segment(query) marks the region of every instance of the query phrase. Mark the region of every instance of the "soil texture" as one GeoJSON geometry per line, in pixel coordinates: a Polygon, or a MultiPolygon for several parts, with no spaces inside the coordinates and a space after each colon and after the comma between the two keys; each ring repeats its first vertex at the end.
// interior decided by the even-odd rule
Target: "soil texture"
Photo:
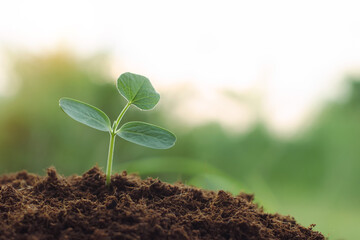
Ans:
{"type": "Polygon", "coordinates": [[[24,171],[9,175],[0,176],[0,240],[15,240],[60,239],[67,240],[102,239],[106,240],[115,239],[242,239],[247,240],[278,239],[319,240],[325,238],[322,234],[312,229],[313,225],[307,228],[297,224],[293,217],[266,213],[253,202],[253,195],[241,194],[235,197],[223,191],[214,192],[177,184],[171,185],[152,178],[141,180],[137,175],[129,175],[125,172],[113,176],[110,188],[105,186],[105,175],[97,166],[80,176],[62,177],[53,168],[47,169],[47,176],[41,176],[30,174],[24,171]]]}

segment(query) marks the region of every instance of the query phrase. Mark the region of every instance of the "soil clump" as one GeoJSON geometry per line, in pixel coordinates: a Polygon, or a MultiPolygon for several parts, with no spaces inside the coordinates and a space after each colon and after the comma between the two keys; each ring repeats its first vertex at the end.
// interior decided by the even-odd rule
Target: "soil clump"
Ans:
{"type": "Polygon", "coordinates": [[[141,180],[137,175],[129,175],[125,172],[113,176],[110,187],[105,187],[105,175],[97,166],[80,176],[62,177],[52,168],[47,169],[47,176],[42,177],[22,171],[15,174],[0,176],[0,240],[25,239],[31,240],[42,239],[58,239],[67,240],[102,239],[106,240],[115,239],[241,239],[248,240],[277,239],[316,240],[325,239],[322,234],[312,229],[313,225],[308,228],[299,225],[292,217],[266,213],[253,202],[253,195],[241,194],[235,197],[223,191],[214,192],[177,184],[171,185],[152,178],[141,180]]]}

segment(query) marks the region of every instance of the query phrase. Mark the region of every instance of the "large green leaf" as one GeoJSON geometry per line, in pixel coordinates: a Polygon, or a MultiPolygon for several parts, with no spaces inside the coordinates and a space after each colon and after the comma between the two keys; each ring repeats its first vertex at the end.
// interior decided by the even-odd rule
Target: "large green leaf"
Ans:
{"type": "Polygon", "coordinates": [[[172,147],[175,143],[176,139],[175,135],[167,130],[157,126],[148,123],[133,121],[135,122],[129,122],[125,124],[121,127],[117,133],[117,135],[126,140],[137,144],[151,148],[158,149],[166,149],[172,147]]]}
{"type": "Polygon", "coordinates": [[[121,75],[118,79],[117,83],[117,87],[121,95],[123,96],[132,104],[143,110],[149,110],[155,107],[159,100],[160,96],[155,90],[148,79],[145,77],[140,75],[134,74],[128,72],[121,75]]]}
{"type": "Polygon", "coordinates": [[[111,131],[111,125],[110,120],[106,114],[98,108],[77,100],[69,98],[60,98],[59,105],[64,112],[68,115],[75,120],[88,126],[102,131],[111,131]]]}

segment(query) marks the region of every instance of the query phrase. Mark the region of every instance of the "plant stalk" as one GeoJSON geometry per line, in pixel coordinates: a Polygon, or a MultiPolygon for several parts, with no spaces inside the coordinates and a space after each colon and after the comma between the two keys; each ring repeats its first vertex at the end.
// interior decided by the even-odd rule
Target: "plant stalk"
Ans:
{"type": "Polygon", "coordinates": [[[106,173],[106,186],[109,186],[111,182],[112,165],[113,161],[114,150],[115,142],[116,135],[118,130],[117,129],[123,116],[132,103],[128,102],[126,106],[124,108],[119,115],[117,119],[114,123],[110,132],[110,142],[109,147],[107,164],[106,173]]]}
{"type": "Polygon", "coordinates": [[[110,140],[108,156],[107,164],[106,175],[106,185],[109,186],[111,182],[111,180],[112,165],[113,159],[114,149],[116,134],[112,132],[110,134],[110,140]]]}

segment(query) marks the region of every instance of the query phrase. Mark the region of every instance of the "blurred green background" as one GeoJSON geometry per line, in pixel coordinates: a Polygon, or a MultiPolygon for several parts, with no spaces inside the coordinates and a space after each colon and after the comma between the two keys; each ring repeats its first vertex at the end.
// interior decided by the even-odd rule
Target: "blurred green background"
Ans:
{"type": "MultiPolygon", "coordinates": [[[[154,111],[142,112],[132,107],[125,116],[123,121],[140,120],[163,126],[173,131],[178,139],[176,146],[168,150],[152,150],[118,139],[115,150],[114,163],[114,171],[119,172],[123,170],[139,173],[142,177],[151,176],[170,182],[180,181],[207,189],[225,189],[235,194],[244,191],[255,194],[256,201],[265,207],[265,211],[292,215],[303,225],[317,224],[316,229],[333,239],[360,239],[360,187],[360,76],[346,76],[342,82],[349,90],[337,99],[326,103],[306,129],[302,129],[291,138],[280,138],[272,135],[262,118],[244,133],[236,133],[223,128],[218,122],[210,122],[194,128],[168,117],[174,103],[182,100],[181,95],[161,93],[161,103],[154,111]]],[[[58,107],[58,99],[64,96],[71,97],[87,102],[98,107],[108,114],[114,120],[126,102],[114,88],[115,81],[107,73],[109,68],[106,54],[81,59],[68,51],[59,51],[42,55],[25,53],[12,55],[11,60],[12,77],[16,79],[18,88],[15,94],[0,99],[0,173],[16,172],[23,169],[43,175],[46,168],[54,165],[60,174],[67,175],[84,173],[96,163],[104,169],[108,150],[108,135],[80,124],[67,117],[58,107]]]]}

